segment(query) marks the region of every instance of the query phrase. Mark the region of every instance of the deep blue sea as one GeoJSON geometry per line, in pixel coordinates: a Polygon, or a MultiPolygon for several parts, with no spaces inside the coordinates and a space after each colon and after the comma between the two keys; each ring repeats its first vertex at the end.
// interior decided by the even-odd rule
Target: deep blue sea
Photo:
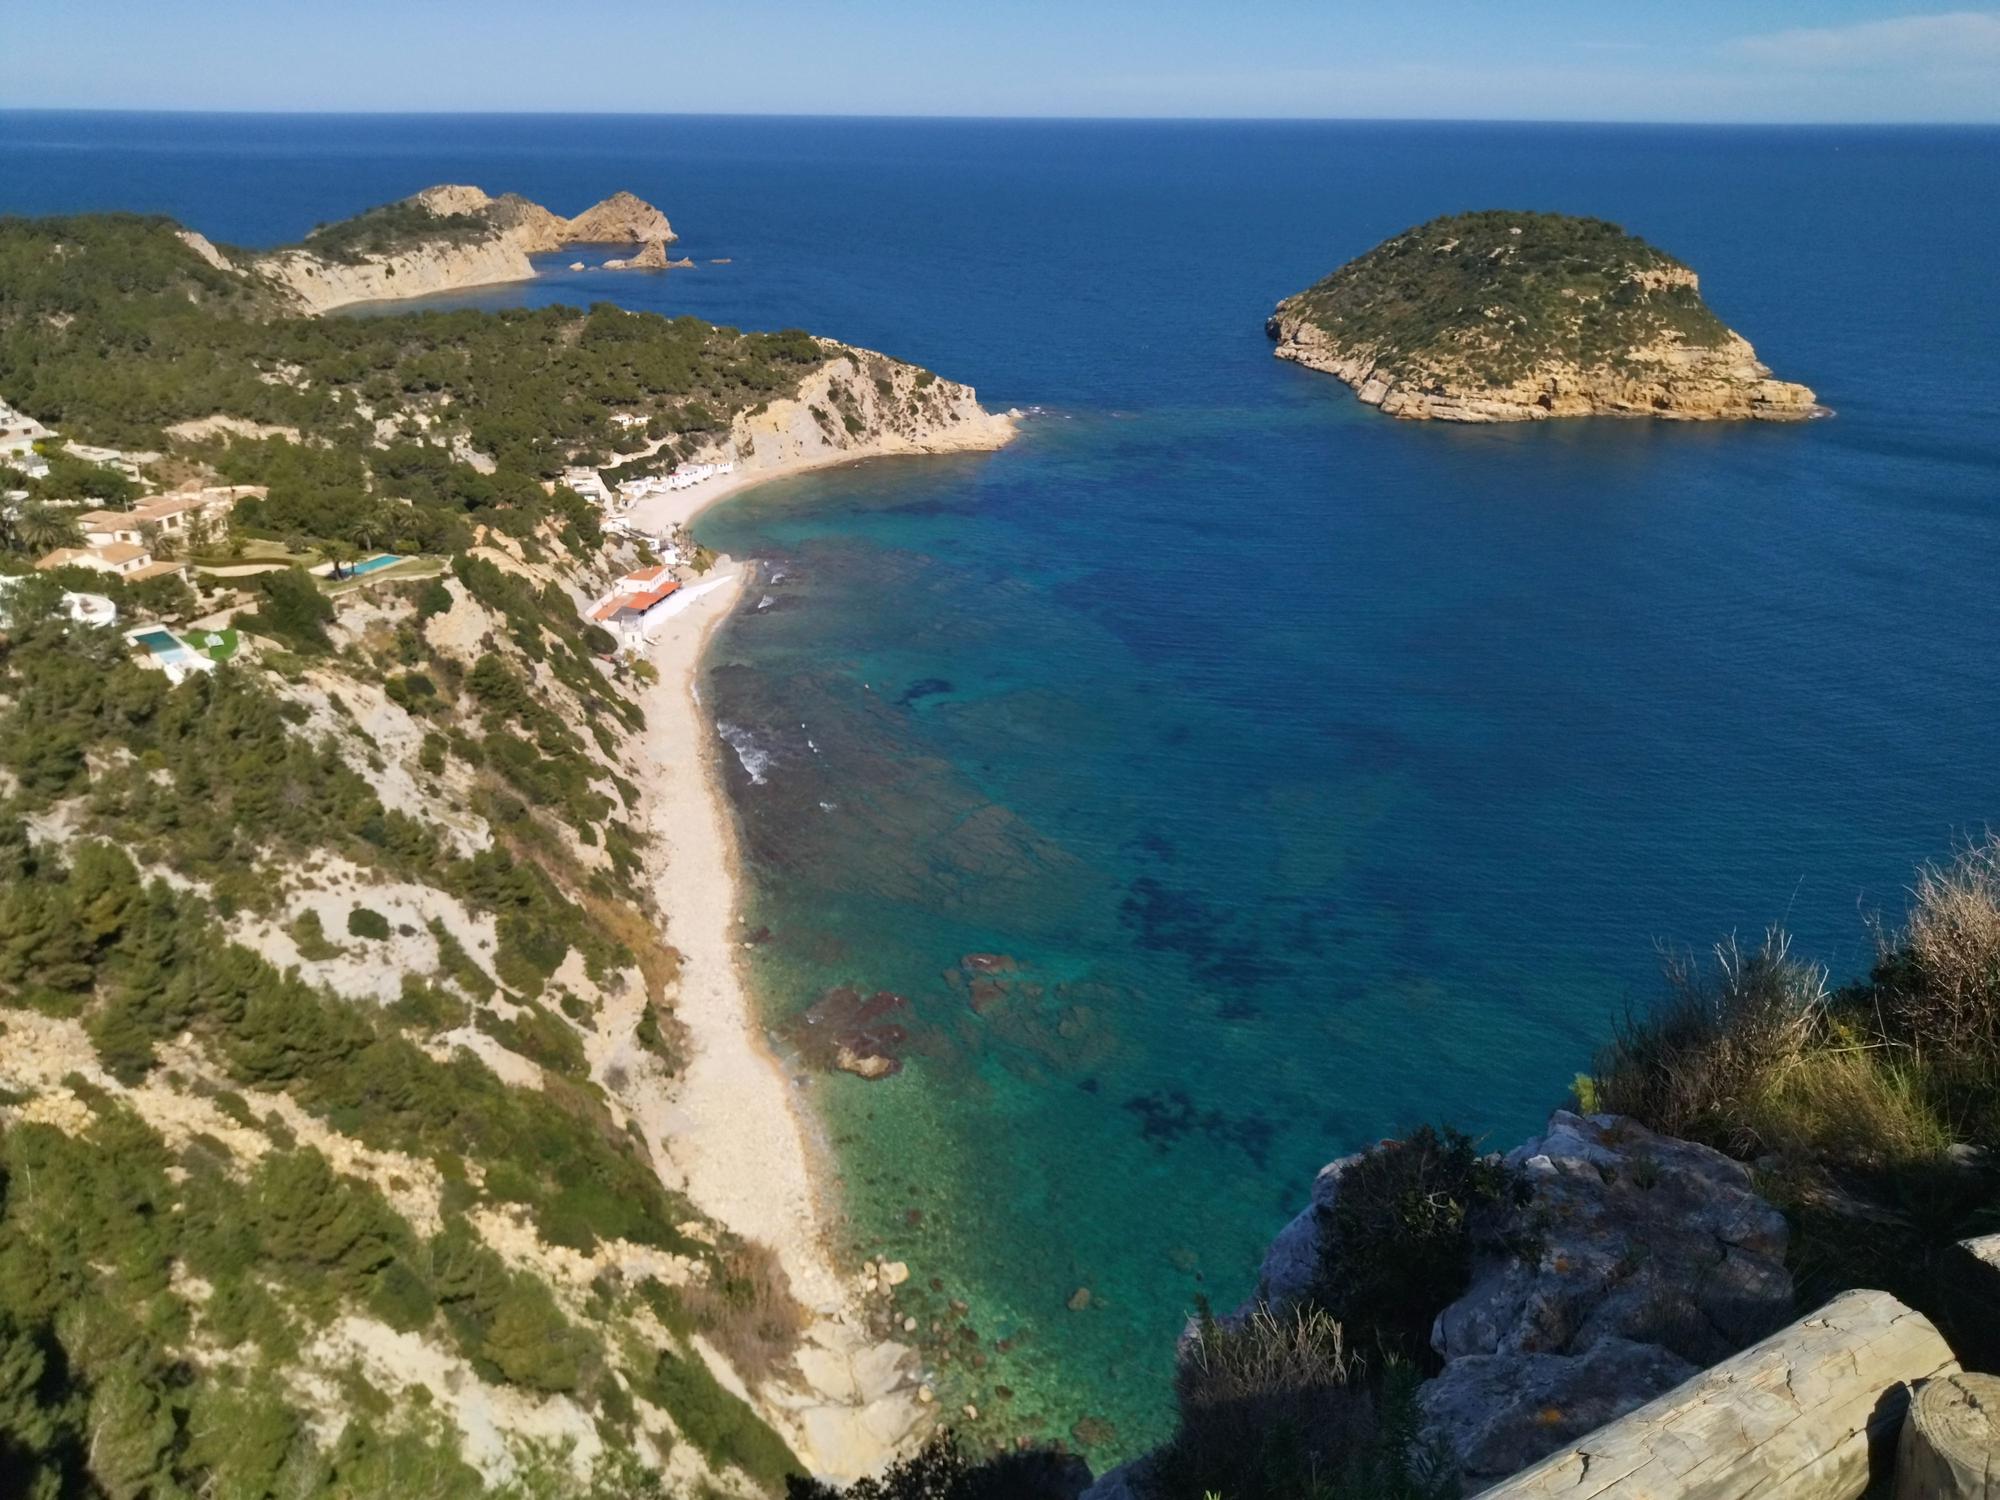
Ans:
{"type": "Polygon", "coordinates": [[[1198,1295],[1231,1305],[1322,1161],[1397,1128],[1438,1118],[1509,1145],[1556,1103],[1625,1007],[1652,994],[1657,942],[1698,945],[1782,921],[1840,976],[1868,962],[1867,912],[1897,913],[1911,870],[2000,813],[2000,132],[1347,124],[1141,124],[638,118],[0,116],[0,210],[158,209],[221,240],[263,245],[440,180],[519,190],[568,213],[619,187],[663,205],[699,268],[648,276],[568,275],[460,300],[487,306],[600,299],[760,328],[802,326],[918,361],[1036,415],[1000,455],[866,465],[759,488],[704,517],[705,541],[762,563],[762,581],[711,651],[704,694],[743,754],[724,752],[752,876],[757,973],[774,1028],[838,984],[907,996],[908,1066],[890,1081],[811,1084],[840,1151],[855,1248],[911,1262],[911,1301],[949,1399],[978,1401],[982,1434],[1078,1434],[1101,1463],[1161,1434],[1174,1335],[1198,1295]],[[1332,380],[1273,360],[1261,326],[1274,302],[1412,222],[1476,207],[1528,207],[1610,217],[1693,264],[1716,311],[1838,414],[1804,426],[1544,425],[1477,430],[1383,420],[1332,380]],[[966,969],[974,952],[1012,960],[995,976],[966,969]]]}

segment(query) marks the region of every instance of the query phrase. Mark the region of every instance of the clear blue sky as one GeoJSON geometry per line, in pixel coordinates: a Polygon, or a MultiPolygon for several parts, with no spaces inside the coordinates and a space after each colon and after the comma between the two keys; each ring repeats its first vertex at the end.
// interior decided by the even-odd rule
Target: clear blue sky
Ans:
{"type": "Polygon", "coordinates": [[[809,0],[6,0],[0,106],[319,110],[475,110],[1012,115],[1375,117],[1714,121],[2000,121],[2000,11],[1861,0],[1284,0],[809,0]]]}

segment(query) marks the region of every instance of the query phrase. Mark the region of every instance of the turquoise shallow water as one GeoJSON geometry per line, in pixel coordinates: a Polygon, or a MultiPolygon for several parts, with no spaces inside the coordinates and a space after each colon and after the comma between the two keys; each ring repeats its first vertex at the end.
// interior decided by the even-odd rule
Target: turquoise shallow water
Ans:
{"type": "Polygon", "coordinates": [[[905,1070],[884,1082],[818,1077],[812,1085],[839,1146],[857,1249],[911,1261],[910,1299],[953,1400],[976,1399],[991,1435],[1078,1430],[1100,1463],[1158,1435],[1167,1415],[1170,1340],[1198,1295],[1233,1303],[1321,1161],[1389,1130],[1442,1117],[1504,1144],[1537,1123],[1625,1005],[1650,993],[1655,940],[1699,943],[1782,919],[1841,972],[1867,961],[1866,908],[1896,908],[1912,865],[1994,818],[1999,757],[2000,319],[1989,248],[2000,239],[2000,133],[1976,132],[704,120],[150,120],[0,115],[0,208],[161,207],[225,239],[261,243],[440,179],[516,188],[568,209],[622,186],[666,205],[701,270],[661,276],[567,276],[463,299],[490,306],[598,297],[761,327],[801,325],[917,359],[1039,413],[1002,454],[873,464],[758,488],[702,519],[705,542],[762,561],[766,581],[719,636],[707,665],[754,889],[757,977],[777,1026],[840,984],[904,995],[905,1070]],[[1390,423],[1359,408],[1341,385],[1272,361],[1260,324],[1274,301],[1397,229],[1436,213],[1501,203],[1599,214],[1622,221],[1695,264],[1718,311],[1839,415],[1791,429],[1581,424],[1481,430],[1390,423]],[[978,974],[967,954],[1005,955],[1015,966],[978,974]]]}

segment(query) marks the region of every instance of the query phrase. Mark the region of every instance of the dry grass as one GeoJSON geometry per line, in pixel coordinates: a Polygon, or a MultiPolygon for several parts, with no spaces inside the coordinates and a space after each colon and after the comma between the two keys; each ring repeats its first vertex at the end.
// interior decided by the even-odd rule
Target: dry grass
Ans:
{"type": "Polygon", "coordinates": [[[1991,836],[1964,847],[1948,865],[1927,865],[1919,871],[1906,928],[1884,945],[1885,1008],[1888,1021],[1920,1048],[1932,1048],[1960,1056],[2000,1057],[2000,837],[1991,836]]]}
{"type": "Polygon", "coordinates": [[[788,1370],[808,1318],[793,1294],[786,1274],[771,1248],[751,1241],[735,1241],[725,1246],[706,1280],[689,1284],[679,1291],[682,1304],[696,1326],[753,1386],[788,1370]]]}
{"type": "Polygon", "coordinates": [[[1746,952],[1733,937],[1715,948],[1706,968],[1688,954],[1663,955],[1667,1000],[1650,1016],[1628,1016],[1599,1062],[1585,1101],[1595,1110],[1631,1115],[1656,1130],[1745,1155],[1767,1145],[1758,1134],[1759,1106],[1828,1033],[1826,970],[1793,959],[1788,936],[1773,928],[1757,950],[1746,952]]]}
{"type": "Polygon", "coordinates": [[[1281,1316],[1261,1304],[1243,1322],[1231,1326],[1205,1317],[1182,1348],[1175,1381],[1180,1423],[1174,1440],[1154,1460],[1148,1493],[1162,1500],[1197,1500],[1213,1492],[1234,1500],[1309,1500],[1354,1492],[1347,1481],[1358,1463],[1373,1452],[1377,1437],[1375,1407],[1337,1322],[1316,1307],[1281,1316]]]}

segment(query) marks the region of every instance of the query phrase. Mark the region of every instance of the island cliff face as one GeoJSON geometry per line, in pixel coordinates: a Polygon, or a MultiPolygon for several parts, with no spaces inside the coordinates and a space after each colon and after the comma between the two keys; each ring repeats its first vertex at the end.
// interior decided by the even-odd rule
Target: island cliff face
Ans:
{"type": "Polygon", "coordinates": [[[1559,416],[1618,415],[1683,420],[1797,420],[1824,414],[1811,389],[1773,378],[1750,344],[1707,309],[1694,271],[1612,223],[1557,215],[1493,211],[1436,219],[1393,238],[1278,306],[1266,325],[1279,357],[1337,376],[1355,389],[1361,401],[1396,417],[1470,422],[1524,421],[1559,416]]]}
{"type": "Polygon", "coordinates": [[[491,196],[474,185],[438,185],[400,201],[315,231],[301,244],[255,257],[251,264],[302,311],[315,314],[354,303],[389,300],[529,279],[535,274],[529,257],[577,244],[613,244],[639,247],[632,266],[665,266],[664,246],[677,238],[665,213],[628,192],[617,193],[569,219],[517,194],[491,196]]]}

